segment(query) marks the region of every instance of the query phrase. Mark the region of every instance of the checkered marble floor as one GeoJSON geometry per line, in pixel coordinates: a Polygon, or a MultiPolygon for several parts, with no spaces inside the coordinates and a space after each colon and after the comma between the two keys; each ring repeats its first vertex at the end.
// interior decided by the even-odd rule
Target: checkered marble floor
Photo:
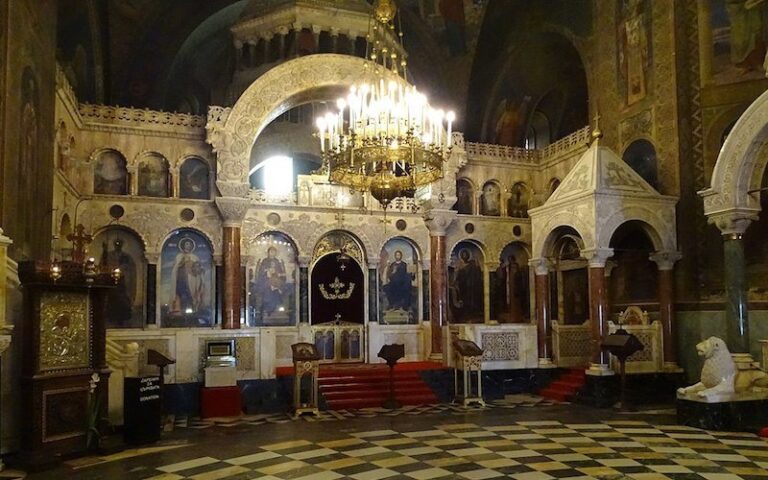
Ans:
{"type": "Polygon", "coordinates": [[[442,424],[437,417],[435,424],[428,429],[396,431],[387,429],[361,432],[341,433],[335,439],[315,442],[304,439],[277,442],[253,448],[248,454],[233,457],[214,451],[208,455],[158,467],[141,477],[156,480],[194,479],[199,480],[225,479],[229,480],[262,479],[323,480],[346,479],[362,480],[393,479],[470,479],[513,478],[519,480],[580,479],[670,479],[747,480],[768,479],[768,442],[751,434],[711,432],[676,425],[656,426],[643,421],[618,420],[595,423],[563,423],[559,421],[522,421],[485,427],[474,423],[442,424]]]}
{"type": "Polygon", "coordinates": [[[432,404],[413,406],[406,406],[393,410],[381,408],[369,408],[349,410],[333,410],[321,411],[319,416],[307,415],[295,418],[286,413],[249,415],[233,418],[206,419],[183,417],[177,417],[173,425],[178,428],[185,428],[204,429],[216,426],[225,427],[233,427],[249,425],[256,426],[267,424],[279,424],[294,421],[319,422],[345,420],[353,418],[372,418],[381,416],[390,417],[409,415],[441,414],[446,415],[464,415],[468,413],[495,410],[513,409],[523,407],[548,406],[565,404],[548,400],[538,396],[523,394],[518,395],[508,395],[505,399],[488,402],[485,407],[475,406],[465,407],[461,405],[447,404],[432,404]]]}

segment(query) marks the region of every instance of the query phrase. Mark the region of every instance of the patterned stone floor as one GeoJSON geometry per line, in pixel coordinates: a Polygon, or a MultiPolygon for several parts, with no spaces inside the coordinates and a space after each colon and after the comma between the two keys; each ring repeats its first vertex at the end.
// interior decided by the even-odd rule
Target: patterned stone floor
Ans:
{"type": "Polygon", "coordinates": [[[285,479],[297,480],[458,479],[473,480],[511,478],[521,480],[580,479],[648,479],[768,480],[768,442],[751,434],[711,432],[676,425],[666,410],[626,415],[574,405],[538,405],[531,408],[496,408],[452,413],[423,411],[416,415],[357,417],[334,422],[293,421],[256,425],[242,424],[226,428],[223,424],[201,429],[180,428],[165,436],[162,444],[138,451],[126,451],[111,457],[83,459],[50,471],[28,476],[34,480],[74,478],[85,480],[98,479],[208,480],[285,479]]]}
{"type": "Polygon", "coordinates": [[[509,409],[542,406],[551,406],[559,403],[534,395],[520,394],[522,395],[508,395],[504,400],[489,401],[485,407],[474,405],[465,407],[461,405],[449,404],[434,404],[411,406],[405,406],[393,410],[381,408],[369,408],[345,410],[333,410],[321,411],[319,416],[307,415],[296,418],[287,413],[248,415],[236,418],[201,419],[194,417],[176,417],[174,424],[175,428],[183,428],[206,429],[214,426],[227,427],[235,427],[248,425],[255,426],[267,424],[280,424],[295,421],[318,422],[345,420],[356,418],[372,418],[381,416],[422,415],[428,414],[441,415],[465,415],[469,413],[500,409],[509,409]]]}

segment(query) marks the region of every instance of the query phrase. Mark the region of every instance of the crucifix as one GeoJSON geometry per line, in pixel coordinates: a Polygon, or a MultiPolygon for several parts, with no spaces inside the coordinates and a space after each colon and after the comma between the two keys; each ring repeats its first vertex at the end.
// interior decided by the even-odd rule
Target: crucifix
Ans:
{"type": "Polygon", "coordinates": [[[67,240],[71,241],[73,246],[71,256],[73,261],[79,263],[83,263],[85,260],[87,247],[91,242],[93,238],[91,234],[85,233],[85,228],[82,224],[78,224],[75,228],[75,232],[67,235],[67,240]]]}

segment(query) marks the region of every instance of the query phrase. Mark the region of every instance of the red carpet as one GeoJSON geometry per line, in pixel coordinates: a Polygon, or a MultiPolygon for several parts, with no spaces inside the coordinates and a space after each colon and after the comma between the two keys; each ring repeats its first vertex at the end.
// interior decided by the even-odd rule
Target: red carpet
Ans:
{"type": "Polygon", "coordinates": [[[542,397],[562,402],[570,400],[576,391],[583,387],[585,383],[585,371],[582,369],[569,369],[556,380],[549,384],[546,388],[542,389],[539,393],[542,397]]]}
{"type": "MultiPolygon", "coordinates": [[[[384,364],[361,364],[343,365],[322,365],[320,369],[319,387],[329,409],[335,410],[374,407],[381,407],[387,398],[389,390],[389,368],[384,364]]],[[[400,405],[439,404],[438,398],[427,384],[421,378],[418,371],[440,369],[444,368],[441,364],[433,362],[408,362],[396,365],[394,375],[395,396],[400,405]]],[[[277,369],[277,376],[293,375],[293,367],[281,367],[277,369]]]]}

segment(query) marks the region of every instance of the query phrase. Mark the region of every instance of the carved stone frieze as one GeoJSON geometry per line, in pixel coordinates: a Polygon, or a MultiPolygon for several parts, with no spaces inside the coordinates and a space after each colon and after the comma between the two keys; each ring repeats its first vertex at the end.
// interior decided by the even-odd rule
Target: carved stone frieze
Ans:
{"type": "Polygon", "coordinates": [[[620,123],[619,128],[620,139],[625,148],[631,140],[639,138],[654,138],[654,118],[653,109],[646,109],[636,114],[626,118],[620,123]]]}
{"type": "Polygon", "coordinates": [[[276,117],[291,107],[291,102],[319,89],[326,88],[349,87],[359,80],[365,71],[366,60],[351,56],[332,54],[320,54],[296,58],[281,64],[271,69],[252,83],[233,107],[222,127],[217,119],[207,126],[208,141],[214,148],[218,158],[217,176],[221,182],[247,183],[250,149],[259,133],[276,117]]]}
{"type": "Polygon", "coordinates": [[[424,220],[427,227],[429,229],[430,235],[437,236],[445,236],[448,229],[457,217],[457,213],[452,210],[430,209],[424,213],[424,220]]]}
{"type": "Polygon", "coordinates": [[[249,200],[245,198],[229,197],[218,197],[214,200],[224,222],[224,226],[240,226],[247,214],[250,204],[249,200]]]}
{"type": "Polygon", "coordinates": [[[759,196],[747,194],[749,190],[760,188],[760,183],[755,183],[756,171],[762,172],[765,168],[768,158],[759,155],[760,148],[768,138],[768,92],[765,92],[753,102],[735,124],[722,147],[712,176],[711,187],[699,193],[704,199],[705,213],[708,217],[726,212],[749,209],[760,211],[759,196]]]}

